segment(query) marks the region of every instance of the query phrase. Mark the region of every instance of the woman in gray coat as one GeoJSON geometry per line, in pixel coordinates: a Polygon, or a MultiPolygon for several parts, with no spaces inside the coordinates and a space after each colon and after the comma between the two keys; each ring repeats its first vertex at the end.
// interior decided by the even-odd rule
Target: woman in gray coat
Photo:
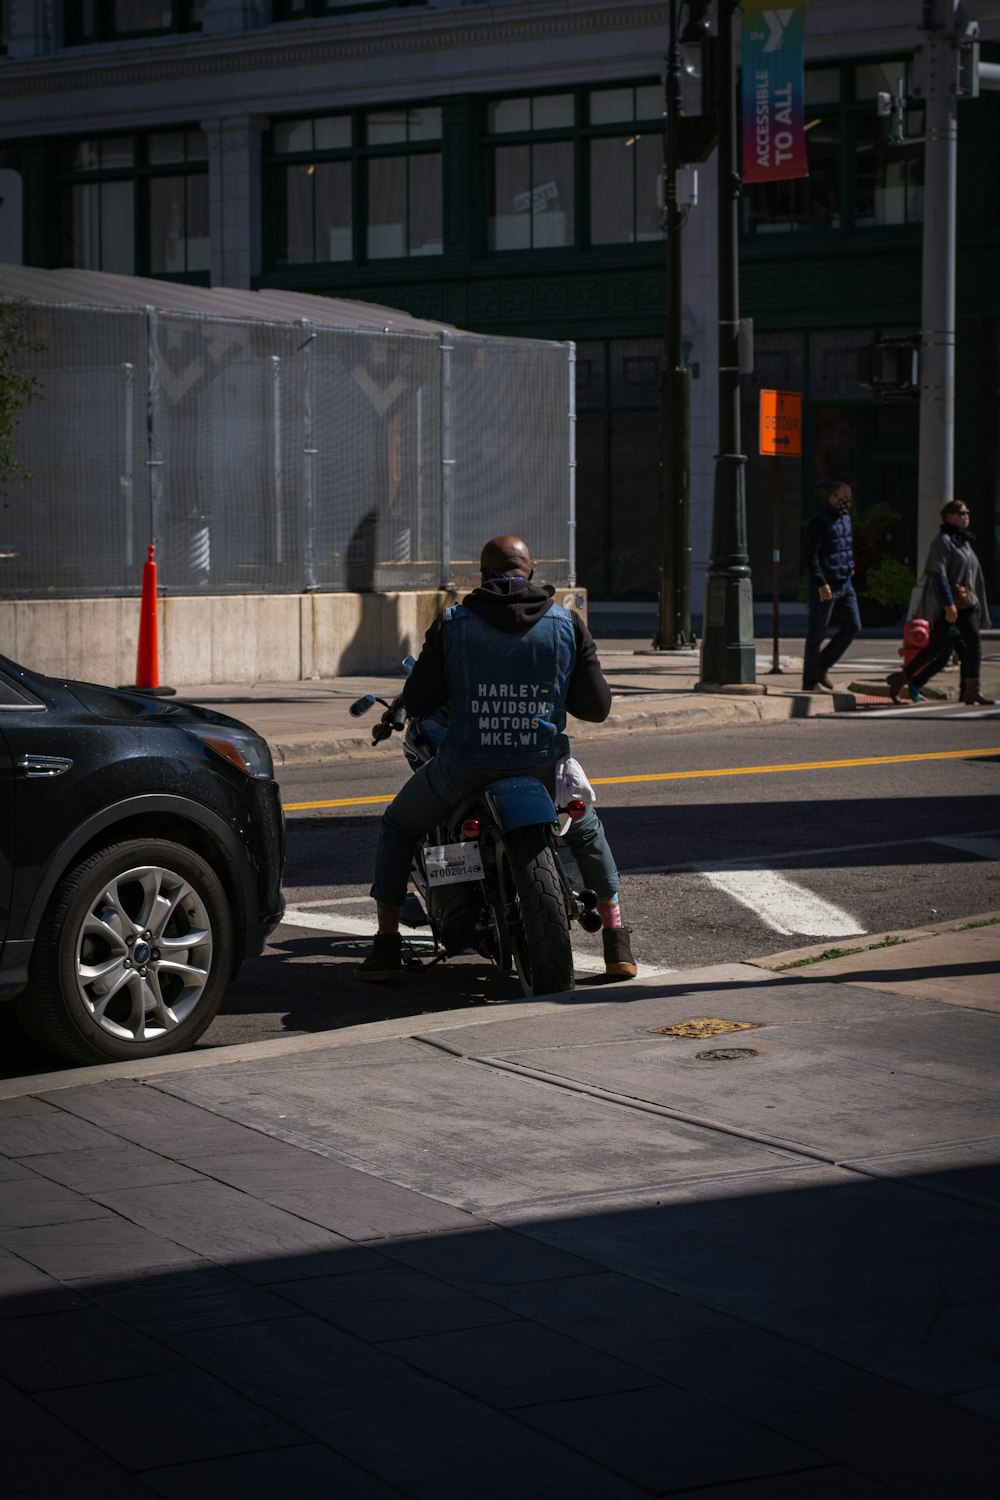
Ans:
{"type": "Polygon", "coordinates": [[[946,665],[954,648],[961,663],[962,701],[968,705],[992,703],[980,693],[981,627],[990,625],[990,617],[982,569],[969,538],[970,513],[963,501],[954,499],[941,509],[942,527],[931,545],[924,570],[924,593],[915,617],[927,619],[930,626],[929,642],[905,667],[887,678],[891,697],[898,703],[903,686],[909,686],[914,701],[927,680],[946,665]]]}

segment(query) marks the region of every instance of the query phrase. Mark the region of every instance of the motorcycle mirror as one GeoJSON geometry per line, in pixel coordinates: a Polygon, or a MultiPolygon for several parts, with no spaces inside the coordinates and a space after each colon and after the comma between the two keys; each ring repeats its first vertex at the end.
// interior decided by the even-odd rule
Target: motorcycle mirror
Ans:
{"type": "Polygon", "coordinates": [[[401,665],[408,675],[411,673],[416,663],[412,655],[408,655],[402,662],[401,665]]]}
{"type": "Polygon", "coordinates": [[[373,694],[366,694],[353,702],[349,708],[349,713],[351,717],[358,718],[365,715],[375,704],[377,700],[373,694]]]}

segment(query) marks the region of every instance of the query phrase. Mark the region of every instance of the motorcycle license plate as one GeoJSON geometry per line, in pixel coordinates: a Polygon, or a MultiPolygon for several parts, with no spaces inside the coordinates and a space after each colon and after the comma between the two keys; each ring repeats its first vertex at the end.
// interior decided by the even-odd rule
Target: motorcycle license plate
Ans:
{"type": "Polygon", "coordinates": [[[427,847],[424,852],[424,862],[429,885],[467,882],[482,879],[484,872],[481,853],[478,843],[470,841],[458,843],[427,847]]]}

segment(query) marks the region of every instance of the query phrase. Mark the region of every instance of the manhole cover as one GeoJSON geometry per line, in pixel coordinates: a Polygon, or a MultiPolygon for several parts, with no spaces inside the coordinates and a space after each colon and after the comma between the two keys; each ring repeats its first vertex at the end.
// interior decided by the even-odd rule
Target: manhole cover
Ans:
{"type": "Polygon", "coordinates": [[[736,1061],[757,1057],[762,1054],[758,1049],[748,1048],[719,1048],[700,1052],[695,1055],[697,1060],[724,1061],[736,1061]]]}
{"type": "Polygon", "coordinates": [[[648,1028],[648,1034],[698,1039],[756,1028],[761,1023],[747,1023],[716,1018],[696,1017],[666,1026],[653,1028],[648,1028]]]}

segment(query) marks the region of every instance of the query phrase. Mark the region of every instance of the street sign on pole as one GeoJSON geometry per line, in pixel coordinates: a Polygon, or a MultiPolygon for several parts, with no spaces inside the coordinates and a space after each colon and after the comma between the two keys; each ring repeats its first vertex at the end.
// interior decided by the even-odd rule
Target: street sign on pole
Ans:
{"type": "Polygon", "coordinates": [[[771,674],[782,673],[779,651],[780,630],[779,613],[780,579],[781,484],[779,459],[783,457],[800,457],[802,452],[802,395],[798,392],[762,390],[760,394],[759,453],[771,457],[771,486],[773,543],[772,558],[773,625],[773,650],[771,674]]]}
{"type": "Polygon", "coordinates": [[[760,400],[759,451],[761,455],[780,457],[800,457],[802,452],[802,393],[761,389],[760,400]]]}

